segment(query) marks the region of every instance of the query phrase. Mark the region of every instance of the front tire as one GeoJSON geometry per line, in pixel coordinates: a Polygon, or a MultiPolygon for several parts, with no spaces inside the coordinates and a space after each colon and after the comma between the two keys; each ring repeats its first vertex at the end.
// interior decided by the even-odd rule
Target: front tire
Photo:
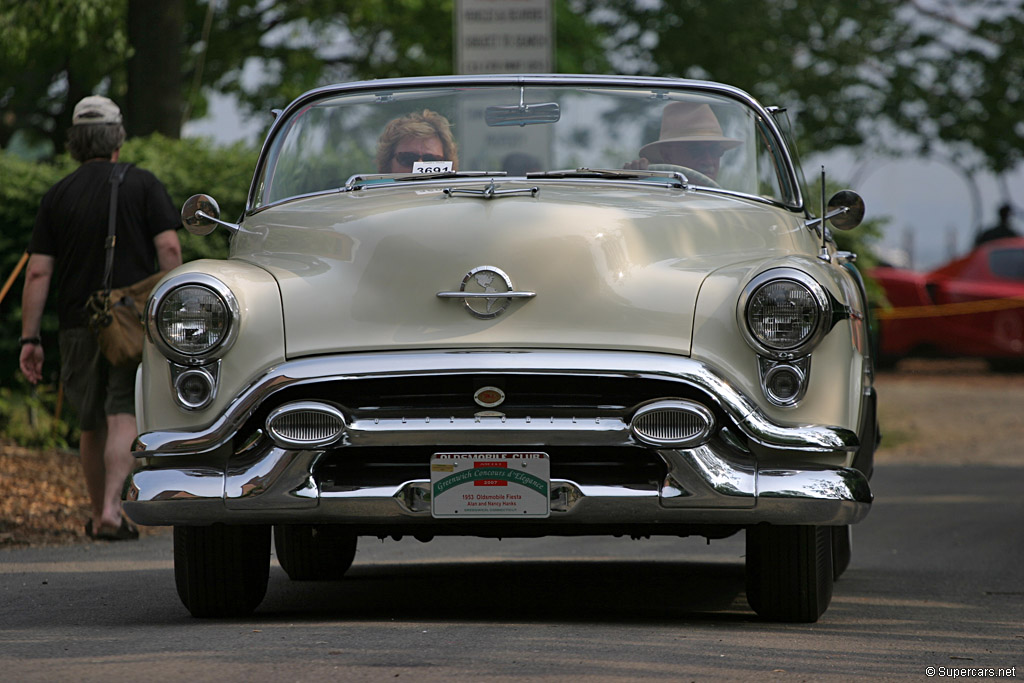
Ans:
{"type": "Polygon", "coordinates": [[[174,527],[174,565],[176,586],[180,598],[193,617],[236,617],[251,614],[264,598],[268,585],[270,557],[270,526],[230,526],[217,524],[205,527],[179,526],[174,527]]]}
{"type": "Polygon", "coordinates": [[[760,617],[773,621],[796,622],[815,622],[825,611],[831,600],[834,578],[832,556],[832,536],[829,526],[789,526],[759,525],[746,530],[746,586],[748,603],[760,617]]]}
{"type": "Polygon", "coordinates": [[[274,542],[278,561],[291,580],[300,581],[340,580],[350,567],[355,557],[357,539],[355,535],[336,525],[292,524],[274,525],[274,542]]]}
{"type": "Polygon", "coordinates": [[[830,527],[832,548],[833,575],[834,580],[838,580],[848,567],[852,557],[852,529],[850,525],[837,526],[830,527]]]}

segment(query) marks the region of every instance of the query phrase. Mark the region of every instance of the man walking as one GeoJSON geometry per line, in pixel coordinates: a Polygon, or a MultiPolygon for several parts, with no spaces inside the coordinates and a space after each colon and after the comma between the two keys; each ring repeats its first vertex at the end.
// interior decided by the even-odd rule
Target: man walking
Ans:
{"type": "MultiPolygon", "coordinates": [[[[43,197],[32,234],[22,304],[21,371],[33,385],[41,380],[44,354],[40,333],[41,320],[51,281],[56,285],[62,382],[66,395],[78,414],[81,432],[80,457],[91,506],[91,517],[86,526],[86,534],[95,539],[118,540],[137,538],[138,532],[122,514],[120,500],[124,482],[132,467],[131,447],[136,435],[134,396],[135,369],[110,366],[101,352],[88,324],[86,301],[91,293],[102,288],[110,202],[110,179],[125,137],[120,109],[105,96],[87,96],[75,106],[68,142],[69,151],[81,166],[53,186],[43,197]]],[[[130,166],[119,189],[112,288],[130,285],[160,270],[168,270],[181,264],[181,250],[176,231],[181,221],[165,188],[152,173],[130,166]]]]}

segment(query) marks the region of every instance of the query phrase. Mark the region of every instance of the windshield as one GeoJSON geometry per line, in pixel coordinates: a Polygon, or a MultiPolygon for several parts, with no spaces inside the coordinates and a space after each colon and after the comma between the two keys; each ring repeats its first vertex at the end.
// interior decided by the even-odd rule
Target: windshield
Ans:
{"type": "MultiPolygon", "coordinates": [[[[746,103],[702,90],[532,85],[515,84],[486,87],[443,87],[330,93],[290,113],[277,129],[259,173],[253,208],[298,196],[343,188],[351,177],[387,174],[374,180],[384,183],[416,173],[481,172],[541,180],[544,172],[591,169],[681,172],[692,185],[747,194],[791,206],[798,204],[791,166],[770,126],[746,103]]],[[[651,179],[638,172],[636,180],[651,179]]]]}

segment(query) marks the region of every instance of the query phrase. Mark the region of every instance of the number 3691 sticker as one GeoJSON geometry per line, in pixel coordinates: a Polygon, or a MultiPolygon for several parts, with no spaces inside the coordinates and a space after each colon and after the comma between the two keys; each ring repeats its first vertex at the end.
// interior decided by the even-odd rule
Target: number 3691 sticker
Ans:
{"type": "Polygon", "coordinates": [[[434,173],[451,172],[453,169],[453,161],[433,161],[429,162],[421,161],[414,162],[412,168],[412,173],[434,173]]]}
{"type": "Polygon", "coordinates": [[[544,518],[549,516],[550,468],[548,454],[535,452],[502,452],[498,453],[435,453],[431,459],[431,503],[433,517],[522,517],[544,518]]]}

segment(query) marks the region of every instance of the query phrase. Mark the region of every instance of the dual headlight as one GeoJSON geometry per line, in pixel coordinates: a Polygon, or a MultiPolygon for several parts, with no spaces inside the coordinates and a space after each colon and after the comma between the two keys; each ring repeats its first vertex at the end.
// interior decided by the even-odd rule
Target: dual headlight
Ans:
{"type": "Polygon", "coordinates": [[[797,405],[807,391],[810,369],[810,353],[831,327],[833,302],[822,286],[806,273],[792,268],[777,268],[760,273],[745,288],[737,310],[740,327],[747,341],[760,354],[758,363],[763,393],[770,402],[781,407],[791,407],[797,405]]]}
{"type": "Polygon", "coordinates": [[[191,273],[163,282],[152,295],[147,311],[147,325],[150,337],[160,351],[169,361],[174,397],[180,407],[187,411],[201,410],[211,405],[216,397],[219,383],[220,359],[232,345],[238,333],[239,309],[237,301],[229,288],[218,279],[201,273],[191,273]]]}

